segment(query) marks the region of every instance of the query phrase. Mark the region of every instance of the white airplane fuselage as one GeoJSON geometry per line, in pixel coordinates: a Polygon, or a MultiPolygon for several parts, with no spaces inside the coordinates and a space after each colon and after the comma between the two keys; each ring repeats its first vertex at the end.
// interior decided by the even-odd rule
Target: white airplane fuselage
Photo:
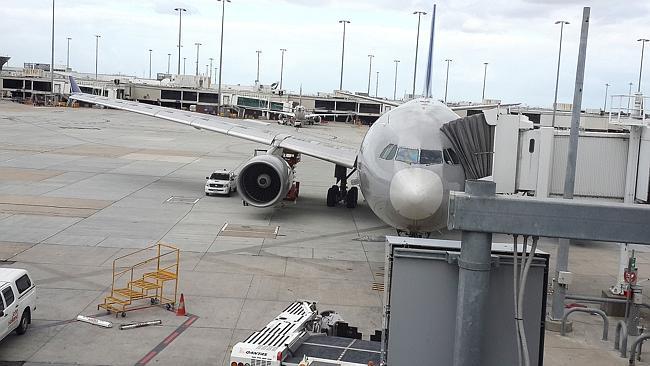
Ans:
{"type": "Polygon", "coordinates": [[[464,190],[464,174],[461,164],[452,164],[444,150],[452,148],[451,142],[444,136],[440,128],[445,123],[460,117],[444,104],[432,99],[417,99],[406,103],[382,115],[371,127],[364,138],[357,159],[357,166],[362,194],[374,213],[387,224],[412,234],[427,233],[446,227],[449,190],[464,190]]]}

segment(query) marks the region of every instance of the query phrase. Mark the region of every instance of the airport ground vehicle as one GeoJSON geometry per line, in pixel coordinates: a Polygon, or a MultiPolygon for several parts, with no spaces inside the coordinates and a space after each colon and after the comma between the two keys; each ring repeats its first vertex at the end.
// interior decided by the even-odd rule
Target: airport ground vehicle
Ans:
{"type": "MultiPolygon", "coordinates": [[[[338,313],[330,310],[318,313],[315,302],[299,300],[291,304],[265,327],[259,331],[255,332],[243,341],[238,343],[233,347],[230,358],[230,366],[260,365],[275,366],[308,366],[325,365],[365,366],[370,364],[379,365],[380,357],[380,344],[379,339],[371,340],[361,340],[362,334],[357,332],[357,328],[349,326],[338,313]]],[[[370,338],[380,337],[379,333],[370,338]]]]}
{"type": "Polygon", "coordinates": [[[32,315],[36,308],[35,301],[36,301],[35,286],[27,271],[23,269],[9,268],[0,268],[0,340],[15,330],[20,335],[25,333],[32,319],[32,315]]]}
{"type": "Polygon", "coordinates": [[[231,192],[235,191],[237,190],[236,181],[235,182],[236,176],[233,171],[229,171],[225,169],[224,170],[218,171],[213,172],[209,177],[206,177],[205,192],[206,196],[213,194],[220,194],[230,196],[231,192]]]}

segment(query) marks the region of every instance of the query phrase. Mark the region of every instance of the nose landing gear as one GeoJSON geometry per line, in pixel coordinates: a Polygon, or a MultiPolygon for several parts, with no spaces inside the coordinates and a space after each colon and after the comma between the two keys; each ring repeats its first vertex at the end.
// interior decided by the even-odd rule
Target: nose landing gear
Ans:
{"type": "Polygon", "coordinates": [[[334,207],[343,202],[347,208],[354,208],[357,206],[358,198],[358,187],[351,187],[348,191],[347,186],[347,179],[357,170],[355,169],[347,175],[347,168],[342,166],[336,165],[335,170],[335,176],[339,185],[334,185],[327,190],[327,207],[334,207]]]}

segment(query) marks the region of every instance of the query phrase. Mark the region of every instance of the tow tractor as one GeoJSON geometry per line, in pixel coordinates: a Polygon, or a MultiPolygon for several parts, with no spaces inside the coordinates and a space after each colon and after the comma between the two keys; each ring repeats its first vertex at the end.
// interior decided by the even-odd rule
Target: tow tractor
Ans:
{"type": "Polygon", "coordinates": [[[361,335],[355,327],[350,327],[337,312],[331,311],[318,312],[315,302],[300,300],[293,303],[262,329],[253,333],[242,342],[237,343],[232,350],[230,358],[230,366],[250,366],[254,365],[275,366],[358,366],[379,365],[381,354],[380,334],[371,335],[371,341],[361,340],[361,335]]]}

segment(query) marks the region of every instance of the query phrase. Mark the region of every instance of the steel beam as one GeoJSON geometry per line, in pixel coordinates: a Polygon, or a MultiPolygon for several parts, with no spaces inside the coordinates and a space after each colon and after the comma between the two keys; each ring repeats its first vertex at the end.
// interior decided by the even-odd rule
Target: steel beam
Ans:
{"type": "MultiPolygon", "coordinates": [[[[457,308],[453,357],[455,366],[480,366],[482,358],[481,338],[485,323],[487,303],[488,302],[491,259],[492,234],[488,232],[463,231],[462,236],[460,256],[458,261],[459,271],[459,277],[457,299],[457,308]]],[[[487,181],[466,181],[466,190],[475,197],[482,197],[487,198],[494,197],[496,189],[496,183],[487,181]]]]}
{"type": "Polygon", "coordinates": [[[501,233],[583,240],[622,242],[650,245],[650,207],[617,203],[600,203],[572,200],[506,196],[486,197],[459,192],[450,192],[448,224],[449,229],[489,233],[501,233]]]}

